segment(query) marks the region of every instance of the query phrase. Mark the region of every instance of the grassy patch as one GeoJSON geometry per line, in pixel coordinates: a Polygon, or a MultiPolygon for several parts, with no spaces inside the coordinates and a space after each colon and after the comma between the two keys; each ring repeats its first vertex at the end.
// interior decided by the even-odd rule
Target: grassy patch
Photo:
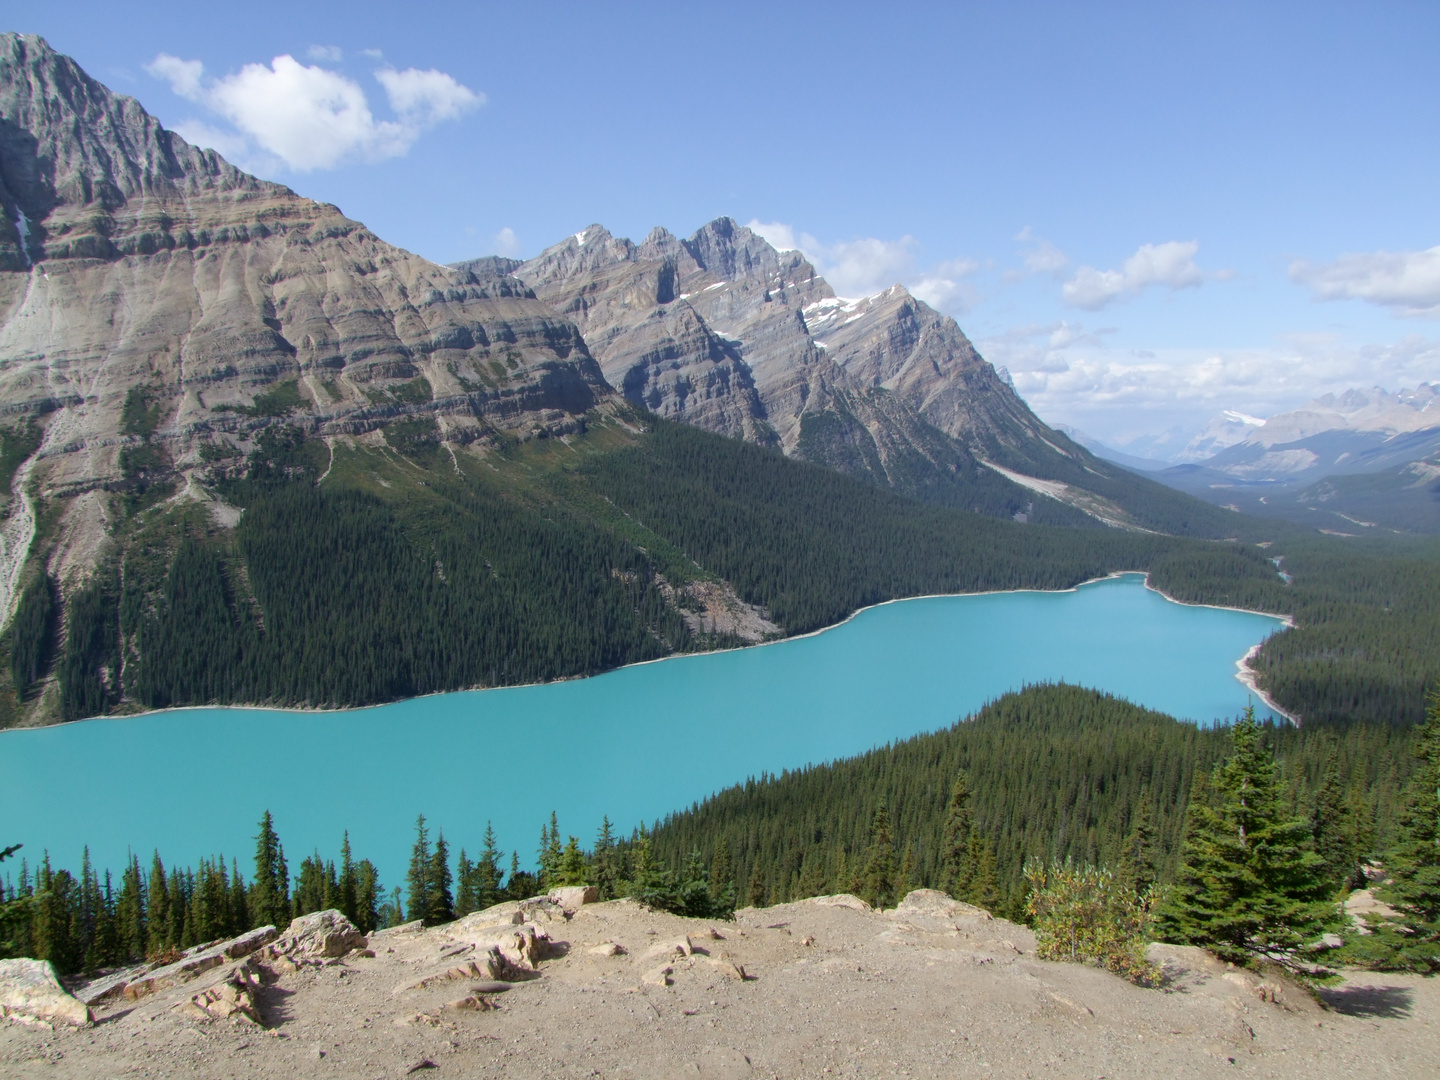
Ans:
{"type": "Polygon", "coordinates": [[[391,393],[397,401],[408,404],[424,404],[433,400],[433,389],[428,380],[422,375],[406,382],[395,385],[389,388],[391,393]]]}
{"type": "Polygon", "coordinates": [[[37,451],[42,440],[42,431],[33,417],[27,419],[24,425],[19,427],[0,427],[0,484],[5,492],[9,492],[19,466],[37,451]]]}
{"type": "Polygon", "coordinates": [[[161,409],[159,403],[154,400],[154,391],[144,386],[134,386],[128,391],[122,411],[122,431],[126,434],[148,438],[158,427],[161,417],[161,409]]]}

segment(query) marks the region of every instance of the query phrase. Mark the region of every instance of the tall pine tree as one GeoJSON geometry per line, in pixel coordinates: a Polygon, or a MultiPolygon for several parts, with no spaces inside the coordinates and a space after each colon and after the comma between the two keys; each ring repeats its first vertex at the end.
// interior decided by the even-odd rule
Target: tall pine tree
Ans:
{"type": "Polygon", "coordinates": [[[1417,747],[1418,767],[1412,777],[1401,822],[1401,837],[1385,862],[1390,881],[1378,893],[1378,897],[1397,911],[1396,918],[1376,923],[1383,945],[1389,950],[1385,965],[1424,972],[1440,972],[1440,692],[1432,692],[1428,699],[1426,717],[1417,747]]]}
{"type": "Polygon", "coordinates": [[[283,931],[289,925],[291,914],[288,867],[281,842],[275,830],[272,816],[268,808],[263,814],[256,839],[255,871],[248,904],[252,927],[271,925],[283,931]]]}
{"type": "Polygon", "coordinates": [[[1191,798],[1179,881],[1160,916],[1161,934],[1169,940],[1205,946],[1226,960],[1242,963],[1260,957],[1301,971],[1306,965],[1299,953],[1326,933],[1344,926],[1340,906],[1332,900],[1321,859],[1308,846],[1311,840],[1309,822],[1283,814],[1285,793],[1277,782],[1277,768],[1251,707],[1232,730],[1232,751],[1211,783],[1212,797],[1191,798]]]}
{"type": "Polygon", "coordinates": [[[942,861],[940,888],[954,897],[960,898],[962,884],[967,878],[969,846],[972,827],[969,780],[965,771],[961,770],[957,774],[951,793],[942,835],[941,857],[942,861]]]}

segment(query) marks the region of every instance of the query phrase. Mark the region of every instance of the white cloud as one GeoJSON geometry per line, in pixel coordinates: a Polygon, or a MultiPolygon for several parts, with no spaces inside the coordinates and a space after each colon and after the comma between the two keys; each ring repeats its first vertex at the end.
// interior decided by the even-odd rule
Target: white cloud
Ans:
{"type": "Polygon", "coordinates": [[[502,228],[492,239],[492,250],[494,254],[510,257],[519,256],[521,245],[513,229],[507,226],[502,228]]]}
{"type": "MultiPolygon", "coordinates": [[[[198,120],[190,119],[174,125],[175,131],[194,146],[212,149],[233,162],[244,160],[253,164],[253,155],[245,136],[232,132],[221,130],[198,120]]],[[[278,160],[271,165],[279,165],[278,160]]]]}
{"type": "Polygon", "coordinates": [[[1382,251],[1344,255],[1332,262],[1316,264],[1303,260],[1292,262],[1289,272],[1291,280],[1308,287],[1321,299],[1358,299],[1389,308],[1403,316],[1440,317],[1440,245],[1427,250],[1412,252],[1390,252],[1382,251]]]}
{"type": "Polygon", "coordinates": [[[915,265],[919,243],[912,236],[906,235],[897,240],[863,238],[826,244],[810,234],[796,231],[792,225],[775,222],[760,222],[757,218],[745,226],[781,251],[797,250],[814,265],[838,295],[853,297],[872,295],[898,283],[906,285],[911,293],[932,306],[951,311],[965,310],[971,301],[971,289],[965,279],[979,268],[972,260],[957,259],[922,270],[915,265]]]}
{"type": "Polygon", "coordinates": [[[309,59],[319,62],[339,63],[343,58],[343,52],[340,47],[331,45],[311,45],[306,52],[309,59]]]}
{"type": "Polygon", "coordinates": [[[234,134],[190,121],[189,130],[202,130],[211,147],[227,141],[226,155],[252,159],[251,148],[297,172],[330,168],[354,160],[376,161],[405,154],[425,129],[483,104],[484,98],[442,72],[386,69],[376,73],[399,119],[376,119],[360,85],[342,74],[319,66],[305,66],[287,54],[274,58],[270,66],[249,63],[233,74],[206,81],[201,61],[187,61],[161,53],[146,69],[155,77],[167,80],[177,94],[207,107],[234,125],[234,134]]]}
{"type": "Polygon", "coordinates": [[[1135,295],[1150,286],[1159,285],[1176,290],[1200,286],[1206,277],[1193,260],[1199,246],[1197,241],[1182,242],[1171,241],[1159,244],[1143,244],[1125,262],[1121,270],[1101,270],[1088,266],[1080,266],[1075,274],[1062,288],[1062,297],[1067,304],[1089,310],[1099,310],[1118,298],[1135,295]]]}
{"type": "Polygon", "coordinates": [[[201,82],[204,70],[202,61],[186,61],[162,52],[150,63],[143,66],[148,73],[169,83],[173,92],[178,96],[197,101],[201,99],[201,82]]]}
{"type": "Polygon", "coordinates": [[[1008,276],[1015,279],[1027,276],[1057,275],[1069,265],[1070,260],[1066,254],[1050,242],[1034,235],[1030,227],[1026,226],[1016,235],[1015,240],[1029,246],[1021,251],[1024,267],[1023,273],[1011,272],[1008,276]]]}
{"type": "Polygon", "coordinates": [[[1293,409],[1322,394],[1378,384],[1394,390],[1432,379],[1440,366],[1440,343],[1414,334],[1392,344],[1355,344],[1329,334],[1294,335],[1272,346],[1228,350],[1168,349],[1142,352],[1117,348],[1100,339],[1107,331],[1087,332],[1065,323],[1017,328],[976,344],[986,358],[1011,370],[1017,390],[1046,421],[1070,423],[1111,444],[1171,427],[1197,428],[1223,409],[1264,416],[1293,409]]]}
{"type": "Polygon", "coordinates": [[[402,71],[383,68],[374,75],[385,89],[392,107],[403,119],[425,126],[458,118],[466,112],[483,104],[486,96],[472,91],[447,74],[434,69],[422,71],[413,68],[402,71]]]}

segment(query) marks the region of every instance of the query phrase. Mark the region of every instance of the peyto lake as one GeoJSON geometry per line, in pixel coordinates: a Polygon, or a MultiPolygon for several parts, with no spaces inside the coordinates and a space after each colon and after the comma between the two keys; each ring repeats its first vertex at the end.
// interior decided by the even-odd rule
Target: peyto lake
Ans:
{"type": "Polygon", "coordinates": [[[504,846],[531,860],[542,822],[555,809],[562,829],[589,844],[604,813],[624,832],[751,776],[852,755],[886,742],[942,728],[1004,693],[1031,683],[1062,680],[1103,690],[1204,725],[1235,716],[1253,696],[1236,677],[1236,661],[1282,625],[1272,616],[1172,603],[1131,573],[1064,592],[1022,592],[915,599],[880,605],[819,634],[759,647],[669,659],[579,680],[526,687],[444,694],[365,709],[332,712],[199,708],[0,733],[0,842],[23,841],[32,866],[46,848],[56,863],[78,870],[83,844],[100,866],[120,870],[129,848],[186,864],[221,851],[248,868],[257,819],[271,809],[293,870],[314,847],[333,858],[346,828],[357,856],[375,860],[387,887],[401,883],[417,814],[424,813],[453,845],[475,851],[489,819],[504,846]]]}

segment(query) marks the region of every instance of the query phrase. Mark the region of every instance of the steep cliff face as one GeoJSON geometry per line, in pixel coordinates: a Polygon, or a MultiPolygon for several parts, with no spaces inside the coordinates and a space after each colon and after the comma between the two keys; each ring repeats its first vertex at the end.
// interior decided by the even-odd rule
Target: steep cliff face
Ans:
{"type": "Polygon", "coordinates": [[[639,246],[594,225],[509,271],[580,326],[609,382],[631,400],[655,412],[735,437],[778,444],[784,451],[915,494],[946,492],[960,477],[988,488],[980,503],[951,491],[944,499],[997,511],[996,491],[1009,491],[1004,513],[1023,513],[1032,495],[995,472],[979,481],[975,470],[994,458],[1023,471],[1062,459],[1071,468],[1086,455],[1044,425],[973,347],[953,319],[936,312],[898,286],[859,300],[841,299],[798,251],[782,252],[729,218],[719,218],[684,240],[656,227],[639,246]]]}
{"type": "Polygon", "coordinates": [[[65,573],[85,570],[110,521],[108,502],[90,495],[134,482],[141,468],[178,475],[181,489],[202,459],[249,451],[259,430],[282,419],[318,436],[363,436],[402,416],[419,420],[452,445],[576,430],[588,410],[614,397],[575,325],[512,278],[442,267],[390,245],[337,210],[246,174],[166,130],[133,99],[112,93],[36,36],[0,35],[0,407],[17,425],[33,417],[40,446],[15,472],[4,543],[0,608],[6,611],[34,529],[25,491],[43,500],[62,499],[56,565],[65,573]]]}

